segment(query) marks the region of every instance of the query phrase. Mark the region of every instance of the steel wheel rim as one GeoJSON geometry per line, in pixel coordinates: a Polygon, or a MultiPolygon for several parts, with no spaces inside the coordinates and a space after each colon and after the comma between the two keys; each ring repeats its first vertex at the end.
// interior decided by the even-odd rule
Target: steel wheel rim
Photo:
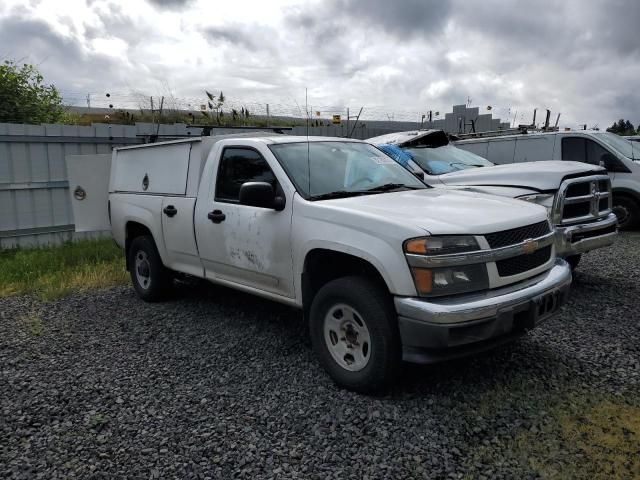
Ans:
{"type": "Polygon", "coordinates": [[[323,327],[325,344],[334,361],[344,369],[350,371],[359,371],[365,368],[370,361],[371,353],[371,344],[370,333],[362,316],[353,308],[346,304],[336,304],[330,308],[325,317],[323,327]]]}
{"type": "Polygon", "coordinates": [[[629,216],[629,212],[627,208],[621,205],[617,205],[612,208],[613,213],[617,216],[619,224],[623,224],[627,221],[629,216]]]}
{"type": "Polygon", "coordinates": [[[136,253],[135,258],[135,268],[136,278],[140,287],[145,290],[149,288],[151,279],[150,278],[150,265],[147,253],[141,250],[136,253]]]}

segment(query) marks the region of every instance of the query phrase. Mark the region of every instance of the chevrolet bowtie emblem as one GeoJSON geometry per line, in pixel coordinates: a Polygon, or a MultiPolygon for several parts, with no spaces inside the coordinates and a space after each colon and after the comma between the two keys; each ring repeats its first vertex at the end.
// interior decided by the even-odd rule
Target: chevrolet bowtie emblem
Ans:
{"type": "Polygon", "coordinates": [[[525,254],[531,254],[535,252],[538,248],[538,242],[530,239],[526,240],[525,240],[523,244],[522,249],[525,254]]]}

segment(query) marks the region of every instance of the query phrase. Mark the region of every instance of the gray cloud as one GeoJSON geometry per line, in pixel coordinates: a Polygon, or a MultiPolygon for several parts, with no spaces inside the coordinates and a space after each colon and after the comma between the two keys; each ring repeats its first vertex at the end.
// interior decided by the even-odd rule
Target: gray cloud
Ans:
{"type": "Polygon", "coordinates": [[[445,1],[437,0],[406,0],[402,1],[376,0],[338,0],[333,5],[332,12],[336,15],[348,15],[351,21],[376,27],[380,27],[387,32],[402,38],[413,35],[431,36],[440,33],[446,25],[451,14],[451,4],[445,1]]]}
{"type": "Polygon", "coordinates": [[[62,90],[76,89],[80,84],[85,91],[102,91],[110,88],[109,83],[119,82],[120,75],[126,75],[127,70],[113,58],[105,55],[97,54],[88,54],[81,49],[79,44],[74,38],[61,36],[43,21],[13,16],[0,19],[0,44],[10,46],[5,53],[8,58],[19,59],[24,62],[36,64],[45,76],[46,82],[55,84],[62,90]]]}
{"type": "Polygon", "coordinates": [[[255,32],[243,25],[236,25],[232,26],[225,26],[209,27],[205,28],[203,32],[207,39],[216,42],[221,42],[248,49],[252,49],[257,47],[257,41],[255,32]]]}
{"type": "Polygon", "coordinates": [[[151,4],[160,8],[173,10],[183,8],[194,2],[194,0],[146,0],[151,4]]]}
{"type": "Polygon", "coordinates": [[[357,40],[360,34],[349,28],[348,24],[339,16],[332,16],[333,9],[328,7],[324,14],[315,15],[307,11],[297,10],[289,12],[285,18],[285,25],[289,28],[292,39],[302,49],[301,53],[306,59],[320,65],[337,77],[350,77],[367,68],[369,62],[359,57],[357,48],[354,44],[357,40]]]}
{"type": "Polygon", "coordinates": [[[150,37],[155,37],[158,35],[152,29],[144,28],[145,34],[141,34],[142,26],[132,18],[128,16],[121,6],[110,3],[98,6],[93,10],[100,21],[101,25],[96,27],[86,26],[88,38],[109,37],[119,38],[126,41],[130,45],[136,45],[143,40],[150,41],[150,37]]]}
{"type": "Polygon", "coordinates": [[[640,74],[640,42],[637,37],[640,1],[585,2],[576,0],[506,3],[502,0],[461,1],[318,0],[281,10],[278,20],[267,25],[247,11],[247,19],[214,25],[189,17],[189,12],[206,4],[197,0],[147,0],[164,11],[163,17],[175,18],[181,40],[194,37],[195,50],[186,49],[180,57],[159,55],[157,45],[168,43],[164,33],[153,28],[153,16],[138,18],[112,0],[106,3],[87,0],[98,19],[78,30],[70,19],[58,19],[70,28],[70,36],[61,36],[45,22],[31,19],[24,7],[0,14],[0,54],[40,63],[46,78],[64,89],[101,91],[125,84],[136,90],[149,91],[162,78],[177,86],[176,96],[201,95],[203,89],[224,90],[230,99],[258,98],[264,103],[275,97],[291,105],[303,98],[307,86],[314,105],[350,105],[352,110],[361,105],[380,118],[402,111],[419,119],[419,113],[430,109],[448,111],[452,103],[465,103],[468,96],[478,106],[493,105],[496,112],[530,112],[535,108],[551,108],[571,122],[607,124],[623,116],[637,124],[640,119],[640,96],[634,87],[640,74]],[[129,48],[119,57],[96,54],[86,46],[96,39],[122,38],[129,48]],[[201,48],[202,37],[206,39],[209,48],[201,48]]]}

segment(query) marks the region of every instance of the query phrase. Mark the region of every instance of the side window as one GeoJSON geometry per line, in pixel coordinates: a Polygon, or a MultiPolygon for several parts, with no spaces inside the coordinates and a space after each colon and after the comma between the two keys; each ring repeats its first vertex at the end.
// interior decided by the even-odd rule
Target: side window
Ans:
{"type": "Polygon", "coordinates": [[[254,150],[246,148],[235,147],[231,148],[226,148],[223,152],[218,172],[215,196],[217,200],[236,202],[239,200],[239,193],[241,185],[246,182],[257,181],[270,183],[276,190],[277,184],[275,176],[267,163],[261,155],[254,150]]]}
{"type": "Polygon", "coordinates": [[[586,139],[587,145],[587,162],[591,164],[598,165],[600,164],[600,161],[605,161],[604,155],[609,153],[606,149],[601,146],[596,142],[592,140],[586,139]]]}
{"type": "Polygon", "coordinates": [[[586,150],[585,139],[577,137],[567,137],[562,139],[562,159],[571,161],[586,162],[586,150]]]}

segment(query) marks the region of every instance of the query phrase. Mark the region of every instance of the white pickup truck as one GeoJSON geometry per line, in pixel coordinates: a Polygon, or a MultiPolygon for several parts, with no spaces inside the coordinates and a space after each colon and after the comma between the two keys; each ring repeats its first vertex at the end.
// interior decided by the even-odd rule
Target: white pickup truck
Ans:
{"type": "Polygon", "coordinates": [[[388,385],[395,377],[402,360],[420,363],[435,362],[483,350],[513,339],[557,312],[567,298],[572,274],[567,262],[556,258],[552,232],[545,209],[538,205],[479,193],[430,188],[371,144],[356,140],[256,134],[197,138],[115,149],[111,160],[108,198],[87,191],[85,187],[100,177],[99,168],[85,158],[68,164],[76,222],[101,223],[89,202],[101,202],[116,242],[124,248],[134,288],[144,301],[162,300],[176,275],[187,274],[300,308],[309,323],[310,337],[321,364],[338,385],[359,391],[372,391],[388,385]]]}
{"type": "Polygon", "coordinates": [[[606,168],[612,185],[613,211],[617,216],[620,229],[630,230],[640,226],[640,149],[635,142],[629,141],[613,133],[593,130],[573,130],[542,132],[538,131],[530,132],[525,128],[516,133],[512,131],[458,135],[463,138],[455,142],[456,146],[480,156],[496,164],[507,164],[553,160],[560,161],[580,162],[606,168]]]}
{"type": "Polygon", "coordinates": [[[577,267],[582,254],[612,244],[617,236],[617,217],[612,211],[612,196],[611,181],[605,169],[600,166],[568,161],[547,161],[498,165],[475,154],[450,144],[448,137],[442,130],[415,130],[393,133],[368,139],[367,142],[377,145],[410,170],[423,174],[424,181],[432,186],[451,188],[455,187],[524,200],[546,206],[556,234],[556,253],[567,260],[573,268],[577,267]]]}

